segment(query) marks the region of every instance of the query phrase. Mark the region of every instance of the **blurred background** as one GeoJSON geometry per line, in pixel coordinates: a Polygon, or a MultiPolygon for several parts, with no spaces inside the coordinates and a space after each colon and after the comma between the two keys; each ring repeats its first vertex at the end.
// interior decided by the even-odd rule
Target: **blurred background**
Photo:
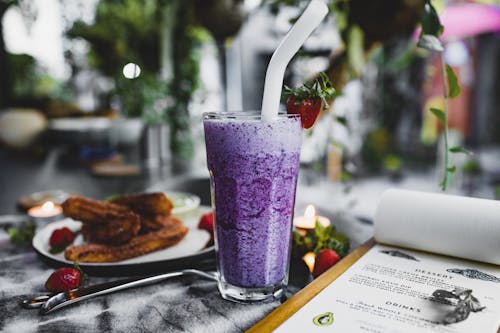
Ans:
{"type": "MultiPolygon", "coordinates": [[[[203,112],[223,110],[258,110],[261,104],[265,73],[271,54],[309,1],[296,0],[0,0],[0,150],[2,187],[10,189],[2,198],[17,197],[26,192],[58,187],[68,191],[86,187],[79,175],[127,180],[146,179],[149,186],[187,173],[207,177],[201,116],[203,112]]],[[[301,184],[304,188],[327,189],[347,199],[342,204],[352,205],[365,189],[404,184],[408,187],[438,190],[443,162],[443,128],[428,109],[444,104],[439,54],[416,46],[426,0],[330,0],[330,15],[307,41],[287,69],[285,84],[296,87],[322,70],[328,74],[339,94],[313,128],[305,132],[301,161],[301,184]]],[[[449,103],[450,143],[471,149],[473,155],[453,154],[452,159],[457,168],[449,192],[486,197],[500,197],[500,4],[494,0],[470,1],[432,0],[445,30],[440,39],[444,44],[443,59],[457,74],[463,92],[449,103]]],[[[109,182],[103,181],[98,194],[103,196],[117,190],[138,190],[124,185],[107,189],[109,182]]]]}

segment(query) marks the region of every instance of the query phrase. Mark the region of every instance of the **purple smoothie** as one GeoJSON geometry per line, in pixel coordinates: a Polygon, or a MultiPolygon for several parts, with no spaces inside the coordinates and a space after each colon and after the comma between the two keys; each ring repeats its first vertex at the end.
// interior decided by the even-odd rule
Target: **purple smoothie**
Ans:
{"type": "Polygon", "coordinates": [[[217,117],[204,120],[208,168],[211,174],[213,203],[215,203],[215,224],[218,267],[224,281],[238,287],[263,287],[282,283],[287,275],[296,184],[299,166],[299,157],[302,133],[299,117],[281,116],[275,121],[270,123],[262,122],[256,116],[243,119],[221,119],[217,117]]]}

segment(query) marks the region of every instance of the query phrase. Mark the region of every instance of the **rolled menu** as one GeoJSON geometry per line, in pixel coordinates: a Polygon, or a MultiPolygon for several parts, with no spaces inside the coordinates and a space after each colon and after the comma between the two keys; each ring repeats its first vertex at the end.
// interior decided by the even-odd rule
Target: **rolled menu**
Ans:
{"type": "Polygon", "coordinates": [[[500,201],[431,193],[393,189],[389,189],[382,196],[375,215],[375,238],[377,242],[452,256],[494,264],[500,265],[500,201]]]}

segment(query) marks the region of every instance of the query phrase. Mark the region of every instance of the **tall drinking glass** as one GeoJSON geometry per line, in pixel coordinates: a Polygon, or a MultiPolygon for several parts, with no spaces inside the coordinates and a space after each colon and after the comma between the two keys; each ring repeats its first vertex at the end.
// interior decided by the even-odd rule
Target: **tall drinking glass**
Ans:
{"type": "Polygon", "coordinates": [[[204,113],[204,123],[208,168],[210,173],[212,204],[215,214],[215,242],[219,280],[219,289],[223,298],[241,302],[255,302],[270,301],[280,297],[286,289],[290,256],[292,223],[302,135],[300,116],[281,114],[273,122],[262,122],[259,112],[248,112],[232,113],[204,113]]]}

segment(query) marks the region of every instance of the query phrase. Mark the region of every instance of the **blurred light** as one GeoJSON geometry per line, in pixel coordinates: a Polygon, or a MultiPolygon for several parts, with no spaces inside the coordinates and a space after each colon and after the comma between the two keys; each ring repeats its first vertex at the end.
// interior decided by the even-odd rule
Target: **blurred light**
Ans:
{"type": "Polygon", "coordinates": [[[314,268],[315,262],[315,253],[313,252],[307,252],[302,258],[302,259],[305,263],[309,269],[310,272],[312,272],[314,268]]]}
{"type": "Polygon", "coordinates": [[[447,44],[444,51],[444,58],[445,62],[451,66],[457,67],[464,65],[468,62],[469,56],[469,52],[464,42],[460,41],[455,41],[447,44]]]}
{"type": "Polygon", "coordinates": [[[45,210],[52,210],[54,207],[54,203],[50,201],[45,202],[42,206],[42,209],[45,210]]]}
{"type": "Polygon", "coordinates": [[[139,65],[132,63],[127,63],[123,68],[123,74],[125,78],[130,79],[134,79],[140,76],[141,70],[139,66],[139,65]]]}
{"type": "Polygon", "coordinates": [[[257,8],[262,2],[262,0],[245,0],[244,3],[244,7],[247,12],[249,12],[257,8]]]}

